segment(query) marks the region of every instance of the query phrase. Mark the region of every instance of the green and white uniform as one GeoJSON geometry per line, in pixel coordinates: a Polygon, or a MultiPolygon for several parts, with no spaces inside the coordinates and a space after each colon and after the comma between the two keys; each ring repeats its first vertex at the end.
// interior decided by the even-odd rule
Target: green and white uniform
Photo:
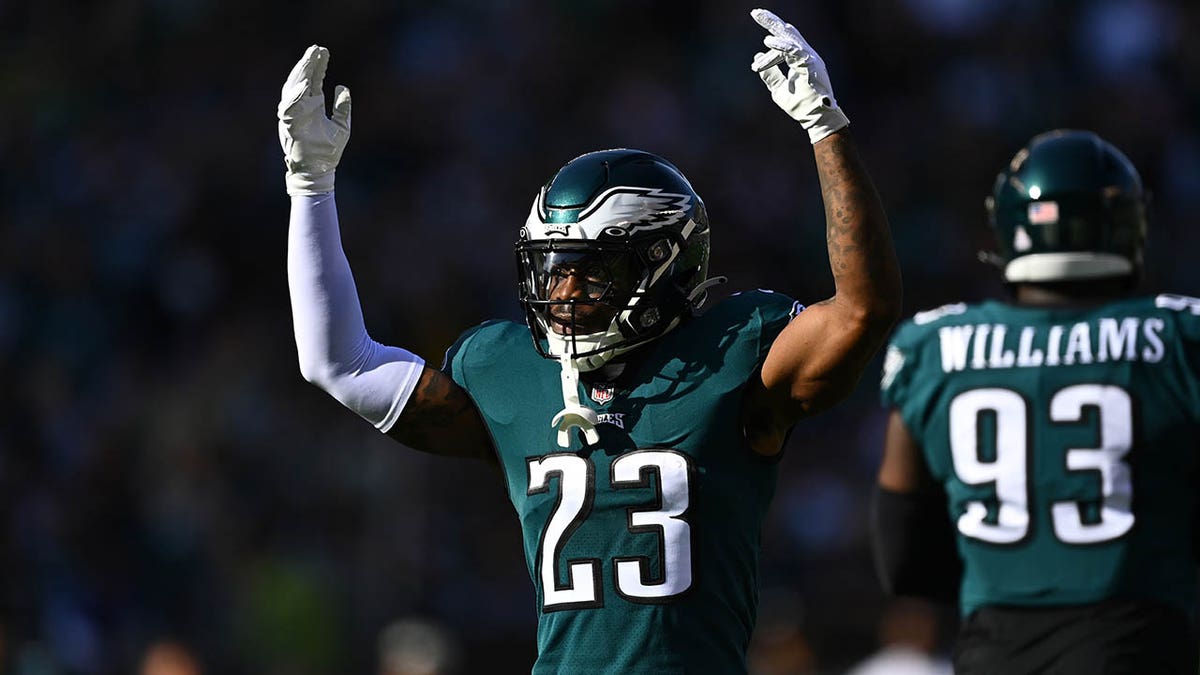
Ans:
{"type": "Polygon", "coordinates": [[[581,382],[579,396],[599,413],[600,444],[585,449],[577,438],[566,451],[558,446],[550,421],[563,406],[559,364],[536,354],[524,323],[489,322],[464,334],[448,353],[445,370],[471,395],[492,435],[511,501],[521,521],[528,567],[535,587],[539,617],[537,673],[745,673],[745,653],[755,621],[760,528],[775,488],[776,465],[755,455],[744,442],[740,416],[745,384],[760,366],[772,342],[798,308],[790,298],[765,291],[735,295],[638,350],[614,382],[581,382]]]}
{"type": "Polygon", "coordinates": [[[883,382],[883,402],[897,409],[922,450],[932,476],[945,487],[964,570],[960,597],[964,618],[981,606],[1039,607],[1084,604],[1115,598],[1143,599],[1190,611],[1195,604],[1196,570],[1192,548],[1200,439],[1200,299],[1164,295],[1118,301],[1086,309],[1033,308],[988,301],[977,305],[952,305],[918,315],[898,329],[887,354],[883,382]]]}

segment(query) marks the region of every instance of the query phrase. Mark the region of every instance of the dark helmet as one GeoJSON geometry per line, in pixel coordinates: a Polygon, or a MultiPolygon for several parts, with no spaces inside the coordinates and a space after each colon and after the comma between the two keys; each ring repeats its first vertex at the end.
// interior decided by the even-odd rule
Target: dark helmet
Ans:
{"type": "Polygon", "coordinates": [[[614,356],[663,335],[705,300],[709,249],[709,226],[703,202],[680,171],[663,158],[638,150],[618,149],[586,153],[563,166],[538,194],[516,245],[520,299],[538,351],[549,358],[573,357],[580,370],[594,370],[614,356]],[[588,273],[589,291],[585,299],[553,300],[550,296],[556,270],[564,264],[593,271],[588,273]],[[574,313],[581,305],[601,305],[613,315],[606,327],[574,328],[574,313]],[[570,307],[571,330],[553,331],[552,311],[557,310],[560,324],[564,306],[570,307]]]}
{"type": "Polygon", "coordinates": [[[1141,271],[1147,224],[1145,196],[1138,171],[1120,150],[1090,131],[1054,130],[1035,136],[996,178],[993,191],[986,203],[999,246],[1006,282],[1051,282],[1139,276],[1141,271]]]}

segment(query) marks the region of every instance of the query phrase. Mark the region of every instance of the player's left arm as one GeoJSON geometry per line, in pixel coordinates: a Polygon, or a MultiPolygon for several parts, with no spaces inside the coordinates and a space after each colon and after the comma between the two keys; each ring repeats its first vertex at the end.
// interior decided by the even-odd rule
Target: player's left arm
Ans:
{"type": "Polygon", "coordinates": [[[901,310],[901,279],[886,218],[877,195],[846,130],[838,131],[813,146],[825,204],[827,248],[835,285],[834,296],[806,308],[776,337],[761,369],[762,384],[782,424],[822,411],[846,397],[854,388],[867,365],[883,343],[901,310]]]}
{"type": "Polygon", "coordinates": [[[827,249],[835,284],[835,295],[802,311],[775,339],[763,364],[759,382],[752,382],[750,407],[757,407],[761,418],[770,418],[770,427],[779,433],[798,419],[828,408],[850,394],[870,360],[882,345],[901,310],[902,284],[887,219],[875,188],[859,156],[847,128],[848,120],[835,101],[824,63],[794,27],[765,10],[753,10],[752,17],[770,33],[764,41],[769,51],[757,55],[752,66],[767,86],[775,102],[809,131],[825,206],[827,249]]]}

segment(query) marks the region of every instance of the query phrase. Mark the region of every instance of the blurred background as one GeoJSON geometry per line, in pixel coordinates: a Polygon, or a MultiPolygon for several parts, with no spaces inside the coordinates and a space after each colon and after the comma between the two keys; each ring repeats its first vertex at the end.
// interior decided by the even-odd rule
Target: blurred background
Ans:
{"type": "MultiPolygon", "coordinates": [[[[516,0],[505,2],[114,0],[101,3],[0,1],[0,191],[0,665],[19,675],[91,674],[528,672],[534,653],[535,607],[516,522],[498,476],[482,464],[424,456],[393,443],[299,377],[284,267],[288,202],[274,116],[282,81],[309,43],[332,49],[328,87],[346,83],[354,93],[353,134],[336,182],[344,239],[373,337],[409,348],[435,363],[459,332],[487,318],[518,318],[512,245],[537,188],[571,157],[595,149],[628,145],[662,154],[680,166],[706,201],[713,225],[713,270],[732,279],[721,292],[764,286],[812,303],[831,294],[819,191],[806,134],[777,108],[748,66],[762,36],[742,1],[516,0]]],[[[819,49],[890,216],[905,275],[906,312],[1003,293],[994,271],[976,260],[989,241],[983,202],[996,173],[1032,134],[1060,126],[1094,129],[1129,154],[1154,194],[1147,289],[1200,295],[1196,218],[1200,195],[1200,5],[1186,0],[787,0],[773,6],[819,49]]],[[[881,596],[867,551],[867,506],[883,435],[875,364],[849,402],[795,429],[764,538],[762,613],[752,656],[756,673],[841,673],[894,639],[897,610],[912,644],[945,650],[954,610],[890,605],[881,596]]]]}

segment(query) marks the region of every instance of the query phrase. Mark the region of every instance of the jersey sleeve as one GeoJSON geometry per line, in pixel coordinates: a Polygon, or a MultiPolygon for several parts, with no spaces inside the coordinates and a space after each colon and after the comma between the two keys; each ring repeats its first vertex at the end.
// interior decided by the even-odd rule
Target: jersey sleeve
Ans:
{"type": "Polygon", "coordinates": [[[1159,309],[1172,310],[1179,343],[1182,364],[1177,376],[1183,378],[1181,384],[1187,391],[1190,401],[1190,407],[1194,414],[1194,421],[1200,423],[1200,298],[1180,295],[1163,294],[1155,297],[1155,306],[1159,309]]]}
{"type": "Polygon", "coordinates": [[[470,391],[467,379],[469,358],[473,353],[477,335],[488,324],[484,323],[471,328],[461,334],[446,352],[440,370],[451,377],[454,381],[466,390],[470,391]]]}
{"type": "Polygon", "coordinates": [[[749,300],[755,302],[759,321],[759,335],[758,362],[762,364],[774,341],[789,323],[805,308],[803,304],[784,294],[762,289],[742,294],[749,300]]]}
{"type": "Polygon", "coordinates": [[[914,374],[918,369],[920,353],[920,332],[912,320],[907,320],[895,331],[886,351],[880,381],[882,405],[891,408],[902,408],[912,389],[914,374]]]}

